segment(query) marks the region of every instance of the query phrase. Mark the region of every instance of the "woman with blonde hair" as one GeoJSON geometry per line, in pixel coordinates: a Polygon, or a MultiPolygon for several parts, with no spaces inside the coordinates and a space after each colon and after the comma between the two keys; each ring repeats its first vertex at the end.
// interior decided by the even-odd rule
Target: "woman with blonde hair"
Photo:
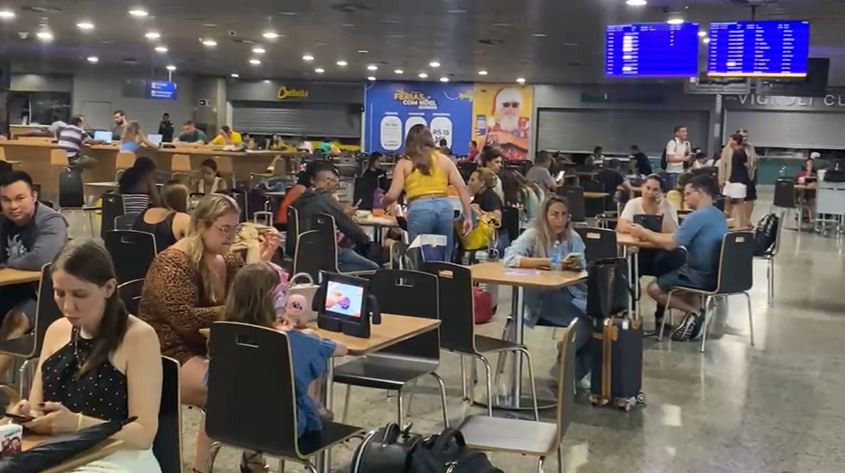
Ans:
{"type": "Polygon", "coordinates": [[[151,148],[155,148],[159,147],[145,137],[141,131],[140,124],[136,121],[132,121],[125,127],[121,136],[121,141],[119,150],[122,152],[129,152],[136,153],[142,145],[151,148]]]}
{"type": "Polygon", "coordinates": [[[388,206],[396,202],[403,191],[408,202],[408,231],[411,242],[420,234],[432,234],[443,235],[447,237],[446,259],[450,260],[454,246],[453,213],[453,206],[447,194],[448,186],[452,185],[457,189],[463,209],[462,231],[466,235],[472,228],[472,215],[469,192],[456,166],[451,159],[439,152],[431,133],[425,125],[417,124],[409,130],[405,146],[405,156],[394,167],[392,184],[384,199],[384,205],[388,206]]]}

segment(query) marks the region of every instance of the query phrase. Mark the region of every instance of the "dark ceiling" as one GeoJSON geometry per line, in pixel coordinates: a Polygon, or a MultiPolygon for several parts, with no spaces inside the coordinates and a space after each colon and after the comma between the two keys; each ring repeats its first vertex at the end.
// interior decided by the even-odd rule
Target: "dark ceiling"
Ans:
{"type": "Polygon", "coordinates": [[[226,76],[236,72],[243,78],[322,78],[336,80],[364,80],[369,74],[381,79],[414,79],[424,70],[432,81],[444,76],[461,81],[512,81],[521,76],[531,83],[578,83],[603,81],[603,54],[604,26],[609,23],[665,21],[669,12],[682,12],[686,19],[704,24],[716,20],[750,19],[750,4],[759,4],[757,19],[810,19],[812,23],[812,56],[831,57],[831,83],[845,84],[845,3],[841,0],[653,0],[644,8],[625,6],[625,0],[267,0],[137,0],[5,0],[0,5],[16,12],[14,20],[0,20],[0,53],[11,57],[17,72],[72,72],[81,68],[126,69],[142,74],[174,64],[181,72],[226,76]],[[46,44],[35,37],[40,28],[48,28],[56,38],[46,44]],[[132,7],[142,7],[150,13],[145,19],[128,15],[132,7]],[[199,38],[211,38],[218,43],[213,49],[202,45],[199,38]],[[89,20],[96,28],[83,32],[76,25],[89,20]],[[261,36],[270,29],[281,36],[273,41],[261,36]],[[266,54],[256,55],[251,50],[256,44],[266,48],[266,54]],[[162,34],[158,41],[144,38],[152,30],[162,34]],[[156,45],[166,45],[169,51],[163,55],[154,51],[156,45]],[[310,63],[301,59],[306,52],[316,58],[310,63]],[[86,63],[90,55],[100,59],[96,65],[86,63]],[[253,57],[263,61],[259,66],[247,62],[253,57]],[[438,69],[428,65],[433,59],[442,64],[438,69]],[[486,77],[477,75],[481,68],[490,72],[486,77]],[[325,74],[315,74],[315,67],[325,68],[325,74]],[[339,59],[349,62],[345,68],[336,64],[339,59]],[[378,71],[368,71],[366,65],[377,65],[378,71]],[[404,76],[395,75],[394,69],[404,69],[404,76]]]}

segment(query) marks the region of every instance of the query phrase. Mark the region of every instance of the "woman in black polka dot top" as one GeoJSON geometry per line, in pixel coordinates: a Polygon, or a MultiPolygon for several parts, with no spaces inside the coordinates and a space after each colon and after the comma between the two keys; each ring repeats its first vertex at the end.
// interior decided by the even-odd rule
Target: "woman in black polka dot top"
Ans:
{"type": "Polygon", "coordinates": [[[11,411],[36,416],[35,420],[24,425],[37,433],[58,434],[71,432],[107,421],[137,417],[136,421],[126,425],[113,437],[123,441],[123,449],[76,471],[92,471],[118,473],[140,472],[161,473],[151,448],[158,426],[158,413],[162,384],[161,356],[158,338],[153,328],[127,312],[119,298],[113,264],[107,250],[92,240],[76,240],[67,245],[53,263],[51,276],[54,288],[54,298],[64,317],[53,323],[46,332],[37,373],[28,399],[17,404],[11,411]]]}

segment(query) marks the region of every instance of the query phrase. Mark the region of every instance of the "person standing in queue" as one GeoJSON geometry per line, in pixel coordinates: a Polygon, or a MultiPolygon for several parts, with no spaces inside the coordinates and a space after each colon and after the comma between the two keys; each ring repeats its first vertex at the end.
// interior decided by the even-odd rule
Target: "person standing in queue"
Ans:
{"type": "Polygon", "coordinates": [[[665,174],[666,172],[666,187],[671,189],[676,187],[678,178],[685,170],[685,164],[690,160],[692,149],[690,143],[687,138],[688,136],[687,126],[679,125],[674,128],[674,138],[668,142],[665,149],[666,161],[665,174]]]}
{"type": "Polygon", "coordinates": [[[450,261],[454,245],[454,208],[448,196],[448,186],[452,185],[457,189],[463,211],[462,233],[467,234],[472,230],[472,215],[469,192],[454,162],[439,152],[429,129],[425,125],[419,124],[410,129],[405,144],[405,158],[396,163],[391,186],[383,201],[386,207],[396,202],[404,190],[408,203],[408,230],[411,243],[419,234],[432,234],[443,235],[447,237],[446,258],[450,261]]]}
{"type": "Polygon", "coordinates": [[[169,143],[173,141],[174,130],[174,126],[170,118],[169,113],[164,113],[160,122],[158,130],[158,134],[162,135],[162,142],[169,143]]]}
{"type": "Polygon", "coordinates": [[[723,194],[728,200],[726,203],[726,214],[735,216],[738,229],[745,229],[750,228],[750,216],[746,216],[745,209],[746,199],[749,195],[748,191],[751,186],[750,169],[749,157],[744,146],[744,137],[740,134],[731,135],[730,144],[733,151],[730,160],[731,165],[728,179],[723,189],[723,194]]]}

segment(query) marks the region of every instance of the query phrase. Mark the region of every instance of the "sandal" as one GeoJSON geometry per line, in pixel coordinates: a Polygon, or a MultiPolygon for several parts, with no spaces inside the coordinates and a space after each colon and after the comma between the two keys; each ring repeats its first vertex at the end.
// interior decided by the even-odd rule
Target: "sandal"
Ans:
{"type": "Polygon", "coordinates": [[[269,465],[267,465],[261,452],[243,452],[240,467],[241,473],[269,473],[270,470],[269,465]]]}

